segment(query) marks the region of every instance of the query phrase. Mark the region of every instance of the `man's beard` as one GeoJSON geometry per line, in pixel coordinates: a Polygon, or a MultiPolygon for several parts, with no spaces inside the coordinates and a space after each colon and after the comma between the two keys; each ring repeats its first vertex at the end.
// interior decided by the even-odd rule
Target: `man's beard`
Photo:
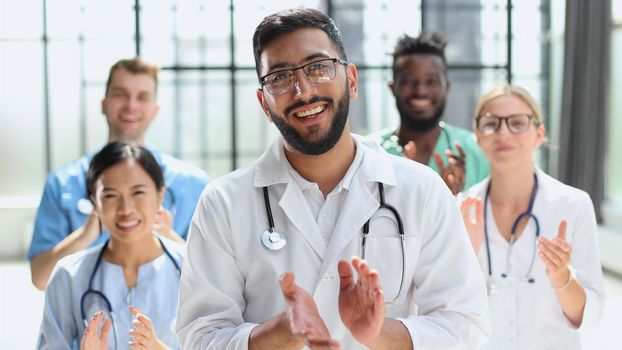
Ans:
{"type": "Polygon", "coordinates": [[[397,105],[400,115],[401,126],[414,131],[423,133],[428,131],[432,129],[437,126],[442,118],[445,108],[446,100],[443,100],[441,104],[438,108],[434,113],[431,118],[410,117],[407,112],[403,111],[400,104],[397,105]]]}
{"type": "MultiPolygon", "coordinates": [[[[290,125],[286,121],[284,117],[279,116],[269,108],[269,112],[272,120],[281,133],[286,142],[303,154],[312,155],[321,155],[333,148],[340,138],[344,129],[347,120],[349,109],[349,96],[346,90],[339,102],[329,129],[327,133],[316,140],[310,140],[306,139],[290,125]]],[[[285,111],[284,115],[289,115],[291,110],[313,103],[320,102],[325,102],[330,106],[334,106],[334,102],[332,98],[328,97],[319,97],[315,96],[308,101],[300,101],[288,107],[285,111]]],[[[318,132],[319,126],[314,125],[309,128],[315,128],[314,132],[318,132]]],[[[290,118],[297,118],[293,116],[290,118]]]]}

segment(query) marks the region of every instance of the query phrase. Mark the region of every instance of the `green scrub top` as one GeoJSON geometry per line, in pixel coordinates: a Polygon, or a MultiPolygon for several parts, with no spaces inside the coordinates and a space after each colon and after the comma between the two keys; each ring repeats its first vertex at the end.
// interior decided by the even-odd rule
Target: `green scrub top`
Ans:
{"type": "MultiPolygon", "coordinates": [[[[448,164],[445,150],[449,148],[456,154],[460,154],[454,145],[456,141],[460,144],[464,151],[466,156],[466,169],[465,190],[478,183],[486,177],[489,173],[489,164],[483,153],[477,143],[476,137],[471,131],[442,122],[440,122],[441,129],[441,133],[437,141],[434,151],[440,154],[445,164],[448,164]]],[[[399,142],[398,138],[391,129],[383,129],[368,136],[377,142],[389,153],[398,156],[404,156],[403,149],[399,142]]],[[[439,169],[432,156],[427,164],[439,174],[439,169]]]]}

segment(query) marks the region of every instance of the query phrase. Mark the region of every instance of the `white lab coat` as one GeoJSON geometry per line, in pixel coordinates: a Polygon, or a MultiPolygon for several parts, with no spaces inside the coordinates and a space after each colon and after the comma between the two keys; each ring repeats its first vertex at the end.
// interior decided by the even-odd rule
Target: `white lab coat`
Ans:
{"type": "MultiPolygon", "coordinates": [[[[536,253],[531,277],[535,279],[535,283],[515,282],[526,276],[535,248],[535,224],[532,218],[512,248],[511,255],[510,272],[507,268],[508,241],[503,238],[496,225],[492,211],[492,207],[488,204],[487,213],[487,223],[492,260],[492,271],[498,287],[489,297],[493,335],[488,348],[509,350],[528,349],[546,350],[551,349],[575,350],[580,348],[579,332],[565,317],[555,292],[546,274],[545,266],[536,253]],[[500,274],[507,272],[510,276],[506,279],[501,278],[500,274]]],[[[557,236],[559,223],[563,220],[567,220],[567,240],[572,247],[570,266],[575,270],[577,279],[586,292],[586,304],[580,329],[592,326],[600,319],[604,303],[604,287],[598,247],[597,226],[592,202],[587,193],[559,182],[546,174],[538,168],[536,172],[539,187],[532,212],[538,219],[540,226],[540,236],[551,239],[557,236]]],[[[465,195],[484,199],[489,182],[489,178],[471,188],[465,195]]],[[[484,275],[488,277],[488,263],[485,242],[477,254],[484,275]]]]}
{"type": "MultiPolygon", "coordinates": [[[[438,175],[426,167],[409,160],[389,155],[373,142],[354,135],[357,146],[363,149],[363,160],[353,177],[330,240],[325,242],[298,186],[288,173],[281,139],[277,140],[257,161],[210,183],[203,193],[191,224],[182,276],[177,331],[183,349],[247,349],[249,335],[254,326],[284,311],[285,304],[278,282],[279,276],[286,271],[294,271],[298,284],[312,295],[333,337],[339,340],[343,349],[360,349],[365,347],[355,341],[340,320],[337,303],[339,287],[337,264],[340,259],[349,260],[351,256],[360,254],[362,225],[370,218],[388,215],[381,211],[377,213],[379,202],[378,181],[385,185],[386,202],[396,207],[401,215],[405,229],[406,251],[405,291],[397,304],[387,306],[386,316],[397,318],[406,325],[417,350],[434,349],[477,349],[486,342],[490,329],[486,299],[485,284],[470,244],[454,198],[438,175]],[[288,244],[281,251],[270,251],[261,244],[260,234],[269,227],[262,191],[263,186],[268,186],[276,230],[286,235],[288,244]]],[[[391,221],[380,218],[373,220],[367,254],[380,251],[383,257],[370,262],[371,267],[384,271],[394,271],[380,276],[386,296],[395,295],[401,276],[401,256],[397,231],[391,221]]]]}
{"type": "MultiPolygon", "coordinates": [[[[128,334],[134,317],[129,310],[130,305],[138,308],[151,318],[158,338],[174,350],[179,348],[174,330],[176,317],[179,286],[179,272],[168,256],[164,253],[152,261],[139,266],[136,285],[133,289],[128,289],[121,266],[102,260],[93,280],[93,289],[101,292],[108,298],[114,312],[118,341],[118,349],[126,349],[128,343],[131,339],[128,334]]],[[[70,255],[60,260],[56,265],[45,292],[44,313],[36,349],[77,349],[86,328],[81,315],[81,297],[88,289],[89,280],[102,247],[99,245],[70,255]]],[[[84,304],[87,321],[98,311],[107,311],[101,298],[95,297],[90,293],[84,304]]],[[[161,237],[161,239],[179,266],[183,261],[184,245],[161,237]]],[[[115,349],[115,335],[112,327],[109,336],[109,349],[115,349]]]]}

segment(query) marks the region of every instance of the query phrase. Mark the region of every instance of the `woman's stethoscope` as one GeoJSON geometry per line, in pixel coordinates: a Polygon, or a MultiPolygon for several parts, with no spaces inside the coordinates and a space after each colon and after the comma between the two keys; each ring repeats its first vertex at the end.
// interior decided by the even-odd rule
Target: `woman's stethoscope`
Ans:
{"type": "MultiPolygon", "coordinates": [[[[91,294],[103,300],[105,306],[110,316],[113,332],[114,333],[115,349],[118,349],[118,333],[114,316],[112,305],[107,297],[100,291],[94,290],[92,286],[95,275],[102,260],[103,255],[108,245],[109,241],[108,239],[104,244],[97,258],[92,272],[90,276],[87,290],[81,295],[80,306],[81,316],[86,327],[88,325],[88,321],[86,315],[84,303],[88,295],[91,294]]],[[[170,252],[163,243],[161,239],[157,238],[164,252],[174,265],[177,271],[181,274],[181,268],[170,252]]]]}
{"type": "MultiPolygon", "coordinates": [[[[267,187],[263,187],[264,201],[269,224],[269,228],[262,233],[260,238],[263,245],[270,250],[277,251],[285,247],[287,241],[284,235],[275,230],[275,227],[267,187]]],[[[384,301],[388,304],[395,303],[400,297],[403,289],[405,273],[405,238],[403,225],[400,214],[396,208],[386,203],[384,195],[384,188],[382,183],[378,182],[380,202],[379,208],[375,211],[382,209],[388,209],[393,215],[397,224],[399,236],[401,241],[402,266],[400,286],[397,294],[395,298],[384,301]]],[[[365,222],[362,229],[361,258],[365,259],[367,237],[369,233],[371,218],[365,222]]]]}
{"type": "MultiPolygon", "coordinates": [[[[540,226],[537,217],[532,213],[533,207],[538,189],[538,180],[536,175],[534,173],[534,183],[530,197],[529,205],[526,211],[518,215],[512,226],[506,259],[506,273],[501,274],[502,279],[508,278],[508,274],[511,269],[511,251],[516,239],[516,230],[521,220],[526,217],[527,219],[531,218],[534,220],[536,228],[534,243],[534,247],[528,271],[522,279],[532,284],[535,282],[535,278],[531,276],[535,260],[536,251],[537,247],[536,246],[540,233],[540,226]]],[[[489,282],[489,292],[497,291],[498,287],[494,282],[492,267],[489,238],[487,227],[487,207],[490,190],[490,184],[489,182],[486,192],[483,211],[484,211],[484,232],[487,255],[489,282]]]]}

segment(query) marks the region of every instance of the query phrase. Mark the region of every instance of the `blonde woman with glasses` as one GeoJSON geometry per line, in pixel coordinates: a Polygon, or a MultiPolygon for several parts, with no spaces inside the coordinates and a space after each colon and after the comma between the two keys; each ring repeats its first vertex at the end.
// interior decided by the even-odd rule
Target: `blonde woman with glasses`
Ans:
{"type": "Polygon", "coordinates": [[[597,226],[592,201],[587,193],[559,182],[545,173],[534,163],[533,154],[547,140],[541,109],[525,89],[515,86],[502,86],[494,89],[481,97],[477,106],[474,127],[478,142],[490,164],[490,176],[459,196],[462,213],[472,244],[487,280],[493,335],[488,349],[580,349],[579,330],[594,324],[600,318],[604,301],[604,291],[597,236],[597,226]]]}

